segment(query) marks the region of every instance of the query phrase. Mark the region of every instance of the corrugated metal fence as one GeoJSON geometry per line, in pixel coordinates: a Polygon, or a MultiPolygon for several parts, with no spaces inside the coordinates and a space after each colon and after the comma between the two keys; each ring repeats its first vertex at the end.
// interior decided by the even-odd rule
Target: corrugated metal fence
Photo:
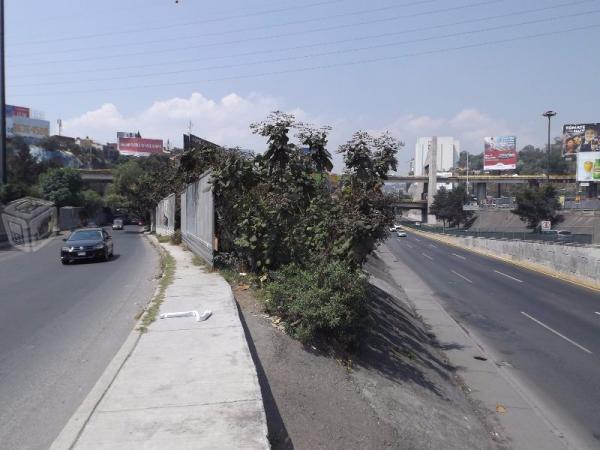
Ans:
{"type": "Polygon", "coordinates": [[[197,255],[201,257],[212,266],[214,248],[213,244],[214,238],[214,201],[212,187],[210,183],[211,172],[207,171],[196,182],[189,184],[181,195],[181,225],[182,239],[187,246],[197,255]]]}
{"type": "Polygon", "coordinates": [[[176,199],[176,194],[171,194],[159,202],[155,210],[155,219],[154,221],[156,233],[160,235],[172,235],[175,230],[176,199]]]}

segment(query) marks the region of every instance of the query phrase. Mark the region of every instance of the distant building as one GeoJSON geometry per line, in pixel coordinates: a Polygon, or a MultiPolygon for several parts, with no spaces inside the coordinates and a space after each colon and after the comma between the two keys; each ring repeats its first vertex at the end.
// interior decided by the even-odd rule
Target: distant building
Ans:
{"type": "Polygon", "coordinates": [[[103,146],[103,151],[105,158],[111,161],[116,161],[119,157],[120,152],[119,154],[118,144],[116,143],[107,143],[107,144],[103,146]]]}
{"type": "MultiPolygon", "coordinates": [[[[449,172],[454,168],[458,160],[460,151],[460,142],[452,137],[437,137],[437,172],[449,172]]],[[[422,137],[417,140],[415,148],[415,153],[413,165],[413,171],[415,176],[422,176],[426,175],[426,168],[428,165],[428,155],[433,141],[433,137],[422,137]]]]}

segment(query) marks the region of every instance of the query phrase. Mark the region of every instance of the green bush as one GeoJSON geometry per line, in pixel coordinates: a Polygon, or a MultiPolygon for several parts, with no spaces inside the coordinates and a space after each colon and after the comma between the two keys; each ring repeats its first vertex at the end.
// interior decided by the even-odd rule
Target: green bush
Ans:
{"type": "Polygon", "coordinates": [[[174,245],[180,245],[182,241],[182,239],[181,230],[175,230],[175,232],[171,235],[170,239],[170,243],[174,245]]]}
{"type": "Polygon", "coordinates": [[[274,280],[265,287],[265,307],[268,312],[282,317],[287,332],[304,343],[308,343],[320,336],[333,338],[342,344],[351,345],[355,340],[364,315],[367,293],[367,276],[361,269],[352,268],[341,262],[335,261],[320,265],[314,264],[307,267],[301,267],[295,264],[285,266],[275,274],[274,280]]]}

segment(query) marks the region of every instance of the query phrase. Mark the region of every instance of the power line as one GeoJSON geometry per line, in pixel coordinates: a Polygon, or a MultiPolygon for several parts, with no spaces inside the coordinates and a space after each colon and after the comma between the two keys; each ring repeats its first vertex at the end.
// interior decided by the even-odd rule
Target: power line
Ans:
{"type": "MultiPolygon", "coordinates": [[[[556,16],[548,18],[538,19],[509,24],[504,24],[492,27],[488,27],[451,33],[447,34],[407,40],[361,47],[348,49],[340,49],[331,51],[295,56],[289,56],[278,58],[216,66],[210,66],[194,69],[185,70],[185,69],[161,72],[154,72],[149,76],[156,76],[175,75],[205,71],[236,68],[265,64],[298,60],[360,52],[361,51],[378,49],[413,43],[424,42],[434,40],[450,38],[511,28],[548,22],[584,16],[592,14],[600,13],[600,9],[595,9],[572,14],[556,16]]],[[[115,77],[108,77],[82,80],[33,83],[28,84],[12,85],[10,88],[49,86],[123,80],[144,78],[148,78],[149,74],[140,74],[136,75],[127,75],[115,77]]]]}
{"type": "MultiPolygon", "coordinates": [[[[229,41],[196,45],[148,51],[141,51],[84,58],[76,58],[60,60],[11,64],[10,68],[29,66],[50,63],[61,63],[91,61],[120,58],[134,56],[139,56],[151,54],[169,53],[177,51],[215,47],[226,45],[256,41],[272,40],[281,37],[287,37],[297,35],[306,35],[307,30],[296,32],[289,32],[273,35],[229,41]]],[[[324,31],[329,31],[365,25],[394,21],[400,19],[411,18],[461,10],[504,1],[505,0],[486,0],[477,3],[422,12],[357,22],[350,24],[346,24],[313,29],[309,32],[314,33],[324,31]]],[[[590,0],[581,0],[584,1],[592,1],[590,0]]]]}
{"type": "MultiPolygon", "coordinates": [[[[439,29],[480,22],[494,20],[564,7],[584,3],[588,3],[595,0],[580,0],[573,2],[566,3],[545,7],[518,11],[497,15],[464,20],[450,23],[446,23],[428,27],[417,27],[394,32],[384,33],[333,41],[323,41],[316,43],[283,48],[259,50],[249,52],[225,55],[203,57],[203,60],[213,60],[237,58],[271,53],[286,52],[308,48],[327,46],[332,45],[400,35],[416,32],[439,29]]],[[[198,58],[189,59],[184,59],[148,64],[120,66],[111,68],[104,67],[84,70],[60,72],[38,73],[40,72],[19,75],[19,78],[62,75],[104,72],[146,68],[153,68],[167,64],[180,64],[197,62],[198,58]]]]}
{"type": "Polygon", "coordinates": [[[53,43],[74,40],[89,39],[99,37],[103,37],[152,31],[164,30],[186,26],[220,22],[263,15],[304,9],[331,4],[344,2],[348,0],[328,0],[319,2],[276,9],[255,12],[230,16],[186,22],[155,27],[150,27],[92,34],[72,36],[59,38],[23,41],[12,43],[12,45],[19,46],[23,45],[53,43]]]}
{"type": "Polygon", "coordinates": [[[336,63],[275,71],[262,72],[258,73],[189,81],[150,84],[124,87],[123,86],[108,88],[90,89],[75,91],[47,92],[32,94],[19,94],[24,97],[29,96],[64,95],[84,94],[102,92],[127,91],[150,88],[183,86],[234,80],[260,78],[267,76],[282,75],[296,73],[301,73],[334,68],[345,67],[391,61],[415,57],[481,47],[497,44],[520,41],[542,37],[563,34],[571,32],[591,29],[600,27],[600,23],[588,26],[569,28],[564,30],[532,34],[517,37],[494,40],[452,47],[448,47],[399,55],[365,59],[361,59],[348,62],[336,63]]]}
{"type": "MultiPolygon", "coordinates": [[[[192,38],[194,39],[208,37],[221,36],[251,31],[256,31],[310,23],[335,19],[346,17],[359,16],[413,6],[437,2],[441,0],[420,0],[415,2],[376,8],[372,8],[356,11],[305,19],[279,23],[270,25],[265,25],[236,29],[224,30],[216,32],[205,33],[192,36],[183,36],[150,40],[130,43],[124,43],[114,44],[92,47],[87,46],[73,49],[58,50],[49,52],[44,51],[29,53],[19,53],[13,56],[24,57],[53,54],[61,54],[84,51],[121,48],[125,45],[139,45],[179,41],[192,38]]],[[[495,0],[499,2],[505,0],[495,0]]],[[[593,0],[584,0],[588,2],[593,0]]]]}

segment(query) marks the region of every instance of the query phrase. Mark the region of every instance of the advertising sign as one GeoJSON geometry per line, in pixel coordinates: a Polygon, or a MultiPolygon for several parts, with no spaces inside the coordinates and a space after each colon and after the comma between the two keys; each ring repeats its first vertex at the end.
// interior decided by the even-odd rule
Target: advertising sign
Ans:
{"type": "Polygon", "coordinates": [[[198,147],[219,148],[219,146],[209,141],[199,137],[192,134],[184,134],[183,138],[184,142],[184,150],[189,150],[198,147]]]}
{"type": "Polygon", "coordinates": [[[29,117],[17,116],[12,116],[6,118],[6,127],[7,137],[22,136],[20,137],[37,138],[49,137],[50,125],[49,121],[27,118],[29,117]]]}
{"type": "Polygon", "coordinates": [[[510,170],[516,168],[517,161],[516,140],[516,136],[498,136],[496,137],[488,137],[484,138],[484,170],[510,170]]]}
{"type": "Polygon", "coordinates": [[[11,105],[7,105],[5,106],[6,116],[9,117],[15,117],[13,116],[22,117],[26,117],[26,118],[30,117],[30,112],[29,108],[11,105]]]}
{"type": "Polygon", "coordinates": [[[127,156],[146,156],[151,154],[162,153],[163,151],[163,141],[159,139],[133,138],[119,138],[118,147],[120,153],[127,156]]]}
{"type": "Polygon", "coordinates": [[[600,151],[600,123],[596,123],[594,124],[567,124],[563,126],[563,156],[572,156],[580,152],[596,152],[600,151]]]}
{"type": "Polygon", "coordinates": [[[581,152],[577,154],[577,182],[600,182],[600,151],[596,152],[581,152]]]}
{"type": "Polygon", "coordinates": [[[117,132],[117,140],[121,139],[122,138],[133,138],[140,137],[142,136],[138,136],[138,134],[134,132],[117,132]]]}

